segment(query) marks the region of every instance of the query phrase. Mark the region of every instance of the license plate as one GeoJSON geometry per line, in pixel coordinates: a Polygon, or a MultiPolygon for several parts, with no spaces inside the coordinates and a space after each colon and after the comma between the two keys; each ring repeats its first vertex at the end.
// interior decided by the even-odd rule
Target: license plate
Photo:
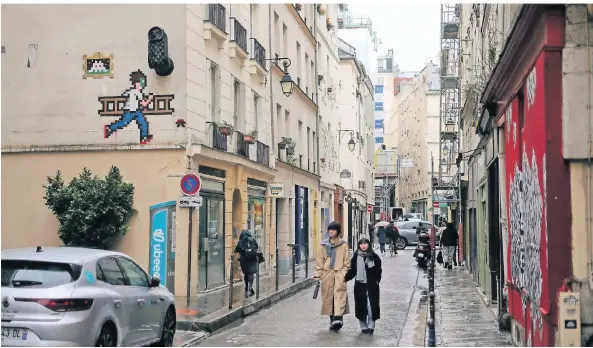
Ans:
{"type": "Polygon", "coordinates": [[[417,257],[422,258],[425,256],[421,253],[419,253],[418,252],[417,257]]]}
{"type": "Polygon", "coordinates": [[[21,341],[27,340],[28,333],[28,329],[18,328],[1,328],[1,336],[2,340],[8,339],[15,340],[23,340],[21,341]]]}

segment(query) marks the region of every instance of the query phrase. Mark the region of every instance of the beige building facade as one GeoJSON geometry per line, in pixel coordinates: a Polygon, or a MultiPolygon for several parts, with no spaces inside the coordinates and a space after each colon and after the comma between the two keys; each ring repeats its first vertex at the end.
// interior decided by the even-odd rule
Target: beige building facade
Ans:
{"type": "Polygon", "coordinates": [[[175,257],[168,261],[168,286],[177,295],[192,295],[228,284],[231,256],[241,230],[249,229],[259,242],[266,259],[262,273],[273,271],[277,264],[286,270],[291,258],[286,244],[300,241],[311,249],[320,229],[320,173],[318,156],[316,49],[320,45],[305,24],[317,21],[328,36],[325,20],[311,4],[299,9],[292,5],[274,4],[165,5],[3,5],[2,102],[3,222],[2,248],[61,245],[57,235],[58,222],[44,204],[43,189],[47,177],[61,170],[67,182],[87,167],[95,174],[103,176],[113,164],[120,169],[124,179],[135,186],[134,206],[137,212],[116,249],[128,254],[150,271],[151,219],[155,211],[166,208],[173,223],[168,233],[175,257]],[[154,100],[145,112],[146,124],[117,122],[123,116],[124,92],[131,87],[130,74],[138,70],[146,76],[147,85],[143,93],[153,93],[154,100]],[[160,76],[147,64],[148,31],[157,25],[167,33],[169,56],[175,64],[171,75],[160,76]],[[178,207],[180,178],[189,171],[201,176],[203,205],[190,216],[189,209],[178,207]],[[284,73],[273,64],[275,58],[290,58],[289,72],[295,83],[292,96],[282,95],[279,81],[284,73]],[[288,158],[285,148],[281,149],[282,136],[295,139],[294,154],[288,158]],[[279,183],[285,188],[282,199],[273,196],[269,187],[279,183]],[[22,190],[15,189],[25,184],[31,188],[27,200],[22,200],[22,190]],[[310,217],[306,224],[295,225],[298,216],[310,217]],[[27,19],[35,19],[35,27],[26,26],[27,19]],[[146,129],[151,138],[141,138],[146,129]],[[253,144],[245,135],[254,135],[253,144]],[[233,129],[226,135],[223,128],[233,129]],[[281,249],[277,261],[276,248],[281,249]]]}
{"type": "Polygon", "coordinates": [[[396,190],[396,199],[398,206],[405,208],[407,212],[415,212],[423,214],[424,218],[432,222],[432,203],[431,180],[432,171],[431,160],[434,160],[434,176],[438,176],[438,164],[439,152],[440,90],[438,66],[430,63],[413,78],[399,81],[399,93],[393,97],[392,113],[389,122],[385,123],[389,127],[386,133],[386,143],[398,148],[400,163],[411,160],[412,167],[401,166],[399,176],[399,183],[396,190]],[[398,140],[396,145],[394,139],[398,140]]]}

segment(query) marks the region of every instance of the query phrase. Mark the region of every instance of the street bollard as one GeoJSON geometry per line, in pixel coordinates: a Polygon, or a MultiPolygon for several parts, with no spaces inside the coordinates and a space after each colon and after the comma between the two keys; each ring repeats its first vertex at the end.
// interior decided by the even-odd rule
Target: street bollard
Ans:
{"type": "Polygon", "coordinates": [[[276,247],[276,253],[275,258],[276,256],[275,265],[276,263],[275,272],[275,290],[278,291],[279,289],[279,250],[277,245],[276,247]]]}
{"type": "Polygon", "coordinates": [[[233,265],[234,255],[231,255],[230,262],[230,268],[229,287],[229,303],[228,308],[231,309],[232,309],[233,297],[233,272],[233,265]]]}
{"type": "Polygon", "coordinates": [[[308,279],[309,269],[309,248],[308,243],[307,243],[305,251],[305,278],[308,279]]]}
{"type": "Polygon", "coordinates": [[[434,320],[430,318],[427,320],[428,332],[429,330],[428,339],[428,347],[436,347],[436,337],[435,333],[434,320]]]}
{"type": "Polygon", "coordinates": [[[260,264],[258,259],[257,261],[257,266],[256,283],[256,299],[259,299],[260,287],[260,264]]]}

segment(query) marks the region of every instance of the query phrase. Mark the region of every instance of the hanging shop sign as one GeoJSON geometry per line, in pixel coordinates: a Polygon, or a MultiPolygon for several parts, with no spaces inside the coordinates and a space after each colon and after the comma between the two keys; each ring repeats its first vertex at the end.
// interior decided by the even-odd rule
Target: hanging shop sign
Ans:
{"type": "Polygon", "coordinates": [[[282,182],[272,182],[274,183],[269,183],[268,188],[269,186],[270,194],[271,196],[277,198],[284,198],[285,196],[285,190],[284,183],[282,182]]]}

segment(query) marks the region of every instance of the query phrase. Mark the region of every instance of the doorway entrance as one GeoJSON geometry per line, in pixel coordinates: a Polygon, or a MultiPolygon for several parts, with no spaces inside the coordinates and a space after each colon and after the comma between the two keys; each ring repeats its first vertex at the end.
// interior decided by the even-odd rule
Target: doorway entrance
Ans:
{"type": "Polygon", "coordinates": [[[217,287],[225,284],[225,265],[224,252],[225,248],[224,241],[224,197],[222,194],[208,193],[202,193],[202,205],[199,209],[199,237],[198,264],[198,289],[201,291],[217,287]]]}

